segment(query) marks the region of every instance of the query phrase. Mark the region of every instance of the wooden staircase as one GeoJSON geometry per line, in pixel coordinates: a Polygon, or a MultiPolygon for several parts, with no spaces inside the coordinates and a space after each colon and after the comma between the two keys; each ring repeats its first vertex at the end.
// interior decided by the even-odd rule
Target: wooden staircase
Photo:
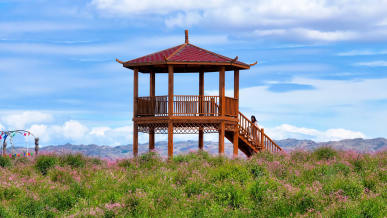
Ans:
{"type": "MultiPolygon", "coordinates": [[[[270,137],[265,134],[263,128],[258,128],[247,118],[240,112],[238,114],[238,121],[239,119],[238,125],[239,131],[238,148],[249,157],[254,154],[260,151],[264,151],[264,150],[272,152],[277,152],[282,151],[281,147],[276,144],[270,137]]],[[[234,131],[225,131],[225,137],[233,144],[234,131]]]]}

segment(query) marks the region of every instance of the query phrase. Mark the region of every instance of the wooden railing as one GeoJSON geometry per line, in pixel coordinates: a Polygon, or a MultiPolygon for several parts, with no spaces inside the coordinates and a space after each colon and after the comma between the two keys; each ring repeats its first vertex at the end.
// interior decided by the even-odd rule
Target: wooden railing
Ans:
{"type": "Polygon", "coordinates": [[[218,116],[219,112],[219,110],[217,106],[219,102],[219,97],[217,96],[207,96],[185,95],[175,95],[174,98],[174,109],[173,114],[177,116],[218,116]]]}
{"type": "MultiPolygon", "coordinates": [[[[188,95],[175,95],[173,100],[173,116],[219,116],[220,112],[219,107],[219,96],[210,96],[188,95]]],[[[154,97],[137,97],[137,116],[168,116],[168,96],[158,96],[154,97]]],[[[237,99],[225,97],[225,116],[237,116],[238,109],[237,106],[237,99]]]]}
{"type": "Polygon", "coordinates": [[[138,97],[137,100],[137,112],[138,116],[168,116],[168,100],[167,96],[158,96],[154,97],[138,97]]]}
{"type": "Polygon", "coordinates": [[[239,127],[240,135],[246,139],[256,148],[260,150],[262,149],[267,150],[273,152],[277,152],[282,150],[271,138],[264,133],[264,129],[256,126],[247,118],[241,113],[239,112],[238,116],[239,122],[239,127]]]}
{"type": "Polygon", "coordinates": [[[225,97],[225,115],[228,116],[234,116],[236,117],[238,113],[238,99],[233,98],[229,97],[225,97]]]}

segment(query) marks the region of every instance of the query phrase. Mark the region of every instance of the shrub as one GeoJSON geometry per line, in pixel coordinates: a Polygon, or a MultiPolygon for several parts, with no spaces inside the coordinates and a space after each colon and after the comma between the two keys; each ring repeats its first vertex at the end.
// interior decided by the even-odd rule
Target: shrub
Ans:
{"type": "Polygon", "coordinates": [[[250,172],[254,178],[258,178],[264,176],[268,175],[266,170],[263,166],[256,164],[250,164],[249,166],[250,172]]]}
{"type": "Polygon", "coordinates": [[[317,148],[313,153],[317,160],[327,160],[332,159],[337,156],[337,151],[330,147],[319,147],[321,148],[317,148]]]}
{"type": "Polygon", "coordinates": [[[56,156],[48,155],[42,155],[37,157],[35,165],[36,169],[42,173],[44,175],[46,175],[49,169],[54,167],[57,163],[58,162],[58,158],[56,156]]]}
{"type": "Polygon", "coordinates": [[[292,200],[295,206],[295,209],[302,214],[306,212],[310,209],[313,209],[315,206],[315,201],[316,199],[309,193],[302,192],[298,192],[293,198],[292,200]]]}
{"type": "Polygon", "coordinates": [[[134,162],[133,164],[132,160],[128,159],[124,159],[124,160],[119,161],[118,166],[125,168],[133,168],[134,166],[134,162]]]}
{"type": "Polygon", "coordinates": [[[72,193],[68,191],[66,192],[60,192],[54,193],[53,197],[50,202],[50,205],[60,211],[64,211],[70,209],[77,203],[77,199],[76,196],[72,195],[72,193]]]}
{"type": "Polygon", "coordinates": [[[15,187],[8,187],[0,189],[0,200],[11,200],[16,198],[20,193],[21,192],[20,189],[19,189],[15,187]]]}
{"type": "Polygon", "coordinates": [[[310,156],[310,153],[306,151],[300,150],[295,150],[291,152],[291,160],[295,161],[296,162],[304,162],[308,160],[309,160],[310,156]]]}
{"type": "Polygon", "coordinates": [[[16,205],[19,215],[23,215],[29,217],[38,217],[39,213],[41,213],[43,210],[44,205],[39,201],[37,201],[30,197],[26,197],[28,198],[21,198],[16,205]]]}
{"type": "Polygon", "coordinates": [[[362,185],[360,180],[356,178],[351,177],[347,178],[337,177],[332,181],[327,181],[324,188],[328,193],[333,193],[335,192],[340,195],[347,196],[353,199],[357,199],[361,193],[362,193],[364,188],[362,185]]]}
{"type": "Polygon", "coordinates": [[[0,205],[0,217],[5,218],[11,217],[8,213],[7,211],[4,207],[0,205]]]}
{"type": "Polygon", "coordinates": [[[272,193],[281,194],[278,189],[279,185],[278,182],[268,177],[261,177],[253,183],[249,189],[249,192],[251,197],[257,205],[258,204],[259,204],[265,200],[271,192],[272,193]]]}
{"type": "Polygon", "coordinates": [[[70,184],[70,188],[69,190],[72,194],[74,197],[79,198],[85,198],[87,196],[87,192],[86,188],[82,185],[78,183],[72,183],[70,184]]]}
{"type": "Polygon", "coordinates": [[[53,182],[58,182],[64,184],[69,184],[73,182],[74,180],[72,176],[67,172],[59,169],[54,169],[49,172],[50,177],[53,182]]]}
{"type": "Polygon", "coordinates": [[[363,199],[360,204],[361,214],[362,217],[386,217],[387,215],[387,208],[386,203],[382,198],[378,197],[374,198],[368,199],[363,199]]]}
{"type": "Polygon", "coordinates": [[[219,202],[219,203],[227,205],[232,207],[233,208],[239,208],[244,205],[247,200],[246,192],[239,187],[235,185],[230,184],[226,184],[222,186],[217,188],[216,193],[216,197],[219,202]]]}
{"type": "Polygon", "coordinates": [[[138,157],[138,161],[140,162],[141,166],[142,167],[150,169],[151,168],[155,166],[160,166],[160,165],[162,162],[161,157],[155,152],[148,152],[138,157]]]}
{"type": "Polygon", "coordinates": [[[193,182],[188,183],[185,185],[185,189],[184,190],[188,197],[191,197],[193,195],[197,195],[202,193],[204,189],[204,188],[203,184],[197,181],[193,181],[193,182]]]}
{"type": "Polygon", "coordinates": [[[94,165],[101,165],[103,161],[101,159],[97,158],[90,158],[89,161],[94,165]]]}
{"type": "Polygon", "coordinates": [[[60,158],[61,162],[61,165],[67,165],[71,167],[72,168],[81,168],[85,166],[86,165],[86,161],[85,157],[81,154],[66,154],[60,158]]]}
{"type": "Polygon", "coordinates": [[[249,173],[245,166],[236,163],[234,164],[226,163],[228,164],[223,164],[223,165],[213,169],[212,176],[213,177],[213,181],[219,181],[230,180],[237,181],[242,183],[248,179],[249,175],[249,173]]]}
{"type": "Polygon", "coordinates": [[[9,167],[12,165],[11,162],[10,158],[7,156],[0,156],[0,167],[4,168],[9,167]]]}

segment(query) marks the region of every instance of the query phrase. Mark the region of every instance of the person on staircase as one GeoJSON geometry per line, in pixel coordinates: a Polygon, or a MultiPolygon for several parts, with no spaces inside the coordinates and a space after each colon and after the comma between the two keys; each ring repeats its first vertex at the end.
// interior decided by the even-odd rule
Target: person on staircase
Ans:
{"type": "Polygon", "coordinates": [[[259,129],[258,125],[258,121],[257,121],[255,116],[253,114],[251,117],[251,121],[253,124],[251,127],[251,135],[254,141],[258,144],[259,144],[258,129],[259,129]]]}

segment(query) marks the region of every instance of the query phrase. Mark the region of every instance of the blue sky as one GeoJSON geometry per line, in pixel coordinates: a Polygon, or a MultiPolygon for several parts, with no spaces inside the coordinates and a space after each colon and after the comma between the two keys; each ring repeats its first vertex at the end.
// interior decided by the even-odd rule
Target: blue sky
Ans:
{"type": "MultiPolygon", "coordinates": [[[[191,43],[230,57],[239,56],[239,60],[249,63],[258,62],[251,70],[241,72],[240,85],[240,110],[248,116],[254,114],[273,138],[280,139],[291,137],[311,139],[321,141],[362,137],[366,138],[387,137],[387,22],[387,1],[308,1],[304,0],[288,1],[242,1],[238,3],[227,0],[205,1],[175,0],[155,2],[148,0],[87,0],[81,1],[59,0],[54,1],[38,0],[0,0],[0,129],[25,128],[40,136],[42,145],[66,143],[127,144],[132,143],[132,72],[114,61],[115,59],[128,60],[153,52],[184,43],[184,29],[189,29],[191,43]]],[[[175,77],[175,94],[198,94],[198,74],[183,74],[175,77]]],[[[205,77],[205,89],[207,94],[216,94],[218,89],[218,74],[209,72],[205,77]]],[[[163,75],[156,75],[156,95],[166,95],[167,78],[163,75]]],[[[140,95],[148,95],[149,76],[140,74],[140,95]]],[[[232,71],[226,74],[226,92],[232,96],[233,82],[232,71]]],[[[146,142],[148,137],[142,134],[139,141],[146,142]]],[[[216,140],[216,136],[208,135],[206,140],[216,140]]],[[[155,140],[164,140],[166,136],[160,135],[155,140]]],[[[176,136],[177,140],[186,140],[181,136],[176,136]]],[[[187,138],[196,139],[196,135],[187,138]]]]}

